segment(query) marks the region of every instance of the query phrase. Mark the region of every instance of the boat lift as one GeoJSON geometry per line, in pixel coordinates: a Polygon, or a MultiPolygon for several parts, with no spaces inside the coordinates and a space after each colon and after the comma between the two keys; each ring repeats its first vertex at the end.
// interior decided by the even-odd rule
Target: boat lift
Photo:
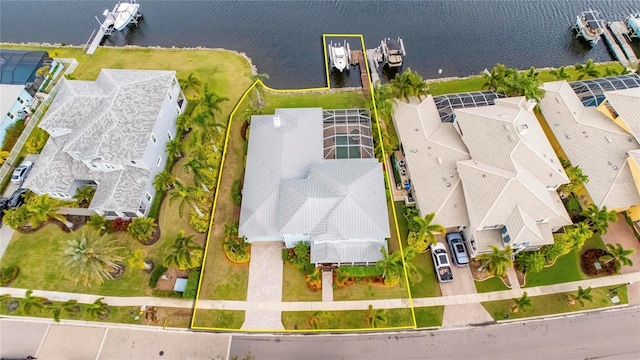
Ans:
{"type": "Polygon", "coordinates": [[[338,42],[334,43],[332,40],[328,46],[328,51],[330,63],[331,68],[335,68],[341,72],[344,70],[349,71],[352,61],[351,56],[351,52],[349,44],[345,39],[342,45],[338,42]],[[343,54],[336,54],[336,49],[343,49],[343,54]]]}

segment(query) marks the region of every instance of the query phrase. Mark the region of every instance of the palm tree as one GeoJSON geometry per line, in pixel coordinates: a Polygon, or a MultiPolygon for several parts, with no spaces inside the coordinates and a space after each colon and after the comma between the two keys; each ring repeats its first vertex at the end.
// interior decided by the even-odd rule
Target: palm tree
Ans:
{"type": "Polygon", "coordinates": [[[104,230],[106,229],[107,221],[105,218],[97,214],[95,214],[90,216],[88,222],[86,223],[95,229],[95,230],[100,231],[104,230]]]}
{"type": "Polygon", "coordinates": [[[79,313],[79,304],[77,300],[73,299],[62,303],[47,305],[46,309],[52,312],[54,320],[59,323],[61,314],[64,310],[67,314],[72,315],[79,313]]]}
{"type": "Polygon", "coordinates": [[[612,261],[615,261],[617,271],[619,272],[622,266],[633,266],[633,262],[627,257],[635,252],[635,249],[626,249],[622,248],[621,244],[616,244],[615,246],[611,244],[607,244],[607,249],[608,255],[601,256],[599,260],[608,263],[612,261]]]}
{"type": "Polygon", "coordinates": [[[539,72],[534,68],[536,67],[532,66],[527,70],[526,75],[526,76],[530,78],[537,79],[539,76],[539,72]]]}
{"type": "Polygon", "coordinates": [[[373,93],[375,100],[375,106],[378,115],[381,119],[388,120],[390,119],[393,112],[393,105],[392,98],[391,89],[389,85],[380,85],[380,82],[375,82],[373,89],[373,93]]]}
{"type": "Polygon", "coordinates": [[[257,73],[251,75],[251,81],[254,82],[259,81],[255,86],[255,88],[258,99],[257,103],[260,108],[263,105],[261,96],[264,95],[264,88],[263,81],[269,79],[269,75],[266,73],[257,73]]]}
{"type": "Polygon", "coordinates": [[[176,128],[179,133],[184,134],[190,132],[194,124],[193,123],[193,119],[190,114],[184,113],[179,115],[176,119],[176,128]]]}
{"type": "Polygon", "coordinates": [[[619,72],[617,68],[607,66],[605,69],[605,77],[614,76],[620,75],[619,74],[619,72]]]}
{"type": "Polygon", "coordinates": [[[589,226],[584,222],[577,223],[565,233],[573,244],[572,248],[577,250],[581,249],[584,245],[585,241],[593,236],[593,232],[589,226]]]}
{"type": "Polygon", "coordinates": [[[157,174],[154,180],[153,184],[155,189],[159,192],[169,190],[174,187],[174,183],[176,180],[174,176],[167,170],[163,170],[163,171],[157,174]]]}
{"type": "Polygon", "coordinates": [[[24,227],[30,219],[30,214],[25,205],[19,207],[7,210],[5,210],[3,221],[4,223],[14,229],[18,229],[24,227]]]}
{"type": "Polygon", "coordinates": [[[221,131],[217,129],[224,127],[224,124],[217,122],[215,118],[204,112],[199,112],[193,119],[193,124],[197,127],[197,131],[196,137],[200,139],[204,143],[214,142],[217,136],[219,136],[220,132],[221,131]]]}
{"type": "Polygon", "coordinates": [[[181,218],[183,215],[185,203],[186,204],[190,205],[198,215],[200,217],[204,217],[204,215],[197,206],[197,202],[200,198],[204,196],[204,192],[201,188],[197,187],[187,186],[183,185],[180,181],[176,180],[174,184],[175,185],[169,195],[170,197],[170,204],[179,199],[180,201],[179,210],[179,214],[181,218]]]}
{"type": "Polygon", "coordinates": [[[208,172],[209,171],[213,170],[213,168],[204,162],[198,159],[192,158],[183,164],[183,168],[186,173],[191,173],[193,170],[194,178],[194,182],[198,185],[205,185],[202,190],[208,191],[207,185],[212,183],[212,180],[208,172]]]}
{"type": "Polygon", "coordinates": [[[31,314],[32,308],[42,309],[45,305],[43,304],[48,300],[45,298],[36,296],[32,296],[33,290],[27,290],[25,297],[22,301],[24,313],[27,315],[31,314]]]}
{"type": "Polygon", "coordinates": [[[314,329],[318,329],[319,327],[320,321],[320,317],[324,315],[326,313],[323,311],[315,311],[311,316],[308,321],[309,325],[314,329]]]}
{"type": "Polygon", "coordinates": [[[369,303],[368,310],[366,317],[366,321],[371,328],[377,328],[381,324],[386,324],[387,322],[386,313],[386,309],[374,309],[372,305],[369,303]]]}
{"type": "Polygon", "coordinates": [[[193,241],[193,235],[185,236],[184,234],[184,230],[180,230],[176,239],[171,247],[171,252],[165,259],[164,264],[168,267],[175,266],[181,270],[185,270],[195,268],[201,266],[202,256],[202,248],[193,241]]]}
{"type": "Polygon", "coordinates": [[[429,87],[421,76],[417,72],[411,71],[409,68],[407,71],[410,83],[413,88],[413,92],[416,97],[417,95],[421,102],[421,96],[427,96],[429,91],[429,87]]]}
{"type": "Polygon", "coordinates": [[[193,73],[190,73],[186,79],[179,79],[179,83],[182,89],[186,96],[191,95],[191,98],[195,97],[199,92],[202,87],[202,83],[199,77],[193,73]]]}
{"type": "Polygon", "coordinates": [[[56,219],[64,223],[67,219],[62,215],[57,212],[64,203],[63,201],[53,198],[46,194],[39,196],[33,196],[28,199],[26,203],[26,207],[29,213],[29,219],[33,227],[37,227],[42,223],[50,220],[51,219],[56,219]]]}
{"type": "Polygon", "coordinates": [[[204,91],[203,97],[199,100],[197,105],[199,106],[200,112],[208,115],[212,118],[215,118],[215,112],[221,112],[220,104],[225,101],[229,100],[228,98],[219,96],[214,91],[210,91],[206,85],[204,91]]]}
{"type": "Polygon", "coordinates": [[[421,280],[419,277],[420,273],[419,273],[418,269],[412,261],[416,257],[417,253],[414,247],[408,246],[404,251],[404,256],[403,260],[404,262],[404,266],[406,270],[409,281],[413,284],[421,280]]]}
{"type": "Polygon", "coordinates": [[[577,79],[581,80],[586,77],[591,77],[595,78],[600,77],[600,73],[596,67],[592,59],[588,59],[586,63],[584,65],[582,64],[577,64],[576,63],[575,68],[579,75],[577,79]]]}
{"type": "Polygon", "coordinates": [[[599,232],[605,235],[608,230],[608,223],[617,221],[617,213],[613,210],[609,211],[604,205],[600,210],[595,204],[591,204],[588,208],[583,211],[582,215],[585,216],[587,224],[591,228],[593,232],[599,232]]]}
{"type": "Polygon", "coordinates": [[[95,188],[90,186],[84,185],[76,190],[76,194],[74,197],[79,204],[84,204],[88,205],[94,195],[96,190],[95,188]]]}
{"type": "Polygon", "coordinates": [[[588,175],[584,174],[582,170],[579,166],[571,166],[570,164],[564,169],[570,181],[570,184],[564,184],[559,187],[559,191],[568,197],[568,193],[572,193],[575,195],[576,193],[583,185],[588,183],[589,181],[588,175]]]}
{"type": "Polygon", "coordinates": [[[166,145],[166,151],[168,158],[169,162],[173,162],[183,156],[183,144],[181,140],[177,138],[176,139],[170,140],[166,145]]]}
{"type": "Polygon", "coordinates": [[[556,70],[552,70],[551,69],[550,74],[553,75],[555,80],[563,80],[570,79],[571,77],[571,75],[567,72],[565,67],[563,66],[556,70]]]}
{"type": "Polygon", "coordinates": [[[380,267],[383,271],[382,277],[386,279],[389,277],[397,276],[401,273],[402,267],[402,260],[398,252],[390,254],[387,253],[386,249],[382,248],[381,251],[383,258],[377,262],[376,266],[380,267]]]}
{"type": "Polygon", "coordinates": [[[524,292],[523,296],[521,298],[517,299],[516,298],[512,299],[514,301],[514,305],[512,306],[511,311],[515,313],[519,311],[526,312],[526,310],[532,308],[533,306],[531,300],[528,296],[527,292],[524,292]]]}
{"type": "Polygon", "coordinates": [[[103,283],[105,279],[112,279],[111,273],[120,267],[115,263],[123,258],[117,254],[123,248],[118,246],[116,240],[108,234],[101,235],[93,231],[87,231],[84,229],[72,233],[73,238],[67,241],[67,246],[63,253],[63,256],[65,261],[63,269],[69,279],[75,284],[80,282],[87,288],[96,283],[103,283]]]}
{"type": "Polygon", "coordinates": [[[410,74],[412,69],[408,68],[407,70],[401,73],[397,73],[390,83],[392,93],[395,98],[400,99],[404,99],[408,102],[410,101],[410,97],[416,95],[410,74]]]}
{"type": "Polygon", "coordinates": [[[579,302],[584,308],[585,304],[584,301],[587,300],[585,301],[593,302],[593,297],[590,293],[592,289],[591,287],[584,289],[580,286],[579,285],[577,295],[569,295],[571,302],[575,303],[576,301],[579,302]]]}
{"type": "Polygon", "coordinates": [[[485,84],[483,84],[483,88],[495,91],[502,86],[505,79],[507,77],[514,73],[514,69],[508,68],[503,64],[498,63],[497,65],[492,68],[490,72],[486,70],[482,73],[483,79],[485,80],[485,84]]]}
{"type": "Polygon", "coordinates": [[[424,219],[418,216],[414,217],[413,221],[418,224],[420,230],[418,232],[417,237],[418,241],[426,241],[429,246],[437,242],[436,233],[439,233],[444,236],[446,233],[446,229],[442,225],[438,224],[432,224],[433,219],[435,218],[436,214],[434,211],[433,213],[427,214],[424,219]]]}
{"type": "Polygon", "coordinates": [[[140,242],[144,242],[152,238],[156,230],[156,224],[155,219],[147,217],[134,218],[127,228],[127,235],[133,239],[140,242]]]}
{"type": "Polygon", "coordinates": [[[9,151],[1,150],[0,151],[0,165],[4,164],[5,160],[9,157],[10,153],[9,151]]]}
{"type": "Polygon", "coordinates": [[[101,297],[97,299],[92,303],[88,305],[86,309],[87,315],[92,319],[104,319],[108,317],[110,312],[108,304],[103,302],[104,298],[105,297],[101,297]]]}
{"type": "Polygon", "coordinates": [[[238,231],[238,224],[236,223],[225,223],[224,225],[224,229],[225,239],[227,239],[237,237],[238,231]]]}
{"type": "Polygon", "coordinates": [[[542,271],[546,262],[544,255],[538,251],[533,252],[523,252],[518,255],[516,260],[518,269],[523,272],[528,273],[536,273],[542,271]]]}
{"type": "Polygon", "coordinates": [[[482,262],[482,269],[486,268],[489,273],[494,276],[502,277],[506,274],[507,268],[513,265],[513,263],[510,257],[513,251],[511,247],[507,246],[504,250],[500,250],[497,246],[490,245],[491,253],[486,253],[478,255],[476,259],[482,262]]]}

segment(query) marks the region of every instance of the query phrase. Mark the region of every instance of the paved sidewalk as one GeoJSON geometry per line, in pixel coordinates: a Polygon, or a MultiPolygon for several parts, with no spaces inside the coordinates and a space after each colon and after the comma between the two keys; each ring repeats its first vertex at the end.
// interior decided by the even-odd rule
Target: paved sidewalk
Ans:
{"type": "Polygon", "coordinates": [[[333,300],[333,271],[323,271],[322,274],[322,301],[325,302],[332,302],[333,300]]]}
{"type": "Polygon", "coordinates": [[[633,266],[624,266],[619,271],[623,274],[640,271],[640,241],[636,238],[632,228],[628,224],[623,214],[619,213],[617,222],[609,222],[608,232],[602,236],[603,240],[606,244],[610,244],[614,245],[619,244],[625,249],[633,249],[636,251],[627,257],[633,262],[633,266]]]}
{"type": "Polygon", "coordinates": [[[511,289],[513,290],[520,289],[521,287],[519,282],[518,279],[515,268],[513,266],[509,266],[507,270],[507,276],[509,281],[511,285],[511,289]]]}

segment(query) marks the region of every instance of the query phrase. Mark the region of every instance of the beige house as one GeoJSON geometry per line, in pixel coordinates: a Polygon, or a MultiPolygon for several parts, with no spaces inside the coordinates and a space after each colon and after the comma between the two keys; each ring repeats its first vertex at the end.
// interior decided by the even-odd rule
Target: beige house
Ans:
{"type": "MultiPolygon", "coordinates": [[[[572,164],[580,166],[589,178],[585,188],[591,201],[599,207],[605,206],[611,210],[621,211],[628,210],[634,220],[640,220],[640,212],[637,207],[640,202],[640,142],[640,78],[636,75],[627,75],[623,78],[634,81],[626,81],[628,89],[596,92],[585,95],[579,92],[579,82],[570,84],[565,81],[550,82],[543,85],[546,94],[540,105],[544,116],[557,141],[572,164]]],[[[597,79],[603,81],[618,81],[620,77],[597,79]]]]}

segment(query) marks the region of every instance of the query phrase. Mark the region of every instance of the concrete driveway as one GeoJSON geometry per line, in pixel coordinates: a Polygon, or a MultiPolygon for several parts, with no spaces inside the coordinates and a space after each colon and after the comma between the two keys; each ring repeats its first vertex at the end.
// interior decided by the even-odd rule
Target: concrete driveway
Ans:
{"type": "Polygon", "coordinates": [[[625,249],[633,249],[636,251],[627,257],[633,262],[633,266],[623,266],[620,271],[623,274],[631,273],[640,271],[640,241],[636,238],[632,228],[627,223],[623,214],[619,212],[617,221],[609,224],[607,233],[602,236],[603,240],[606,244],[610,244],[614,245],[619,244],[625,249]]]}
{"type": "MultiPolygon", "coordinates": [[[[23,184],[17,184],[10,182],[3,194],[3,197],[8,197],[23,184]]],[[[39,158],[39,154],[28,154],[23,161],[32,161],[35,165],[38,158],[39,158]]]]}

